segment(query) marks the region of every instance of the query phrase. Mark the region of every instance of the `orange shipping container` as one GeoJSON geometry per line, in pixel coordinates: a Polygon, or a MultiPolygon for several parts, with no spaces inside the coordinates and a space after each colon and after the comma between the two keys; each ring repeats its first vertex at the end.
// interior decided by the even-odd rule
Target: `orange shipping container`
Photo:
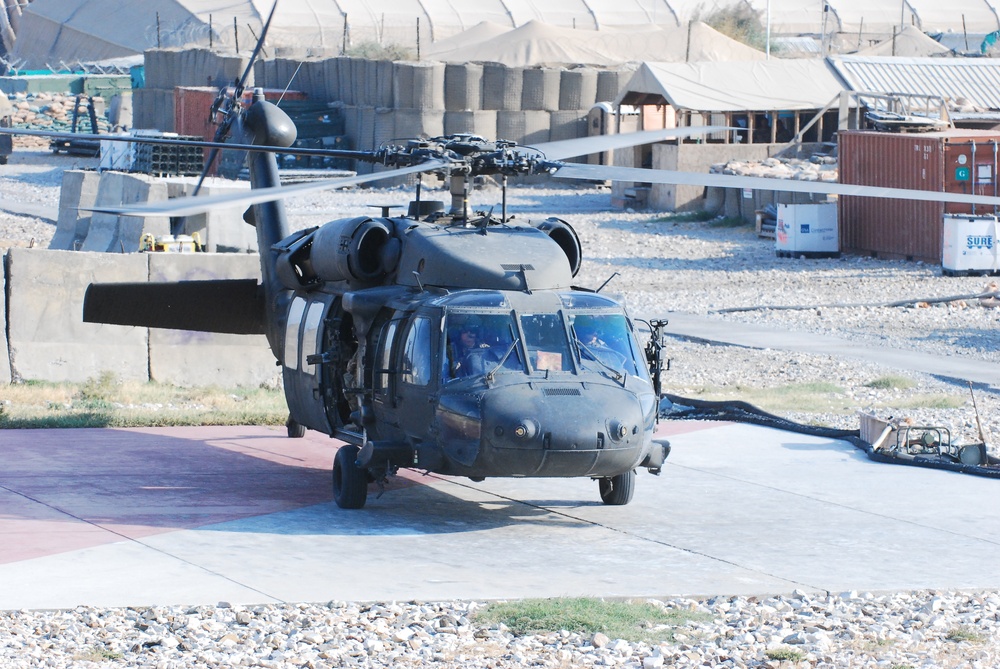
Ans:
{"type": "MultiPolygon", "coordinates": [[[[1000,141],[999,132],[962,129],[928,133],[888,133],[865,131],[844,131],[839,134],[839,179],[843,183],[926,190],[954,193],[999,194],[997,177],[1000,141]]],[[[943,217],[944,213],[993,214],[998,211],[993,207],[848,196],[839,197],[838,213],[841,251],[890,258],[903,258],[940,263],[942,254],[943,217]]]]}

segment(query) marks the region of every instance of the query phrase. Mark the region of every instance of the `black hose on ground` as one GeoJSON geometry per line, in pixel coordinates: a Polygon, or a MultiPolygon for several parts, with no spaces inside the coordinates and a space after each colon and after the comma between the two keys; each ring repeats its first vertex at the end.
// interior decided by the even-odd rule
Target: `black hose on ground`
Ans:
{"type": "Polygon", "coordinates": [[[661,397],[659,412],[660,418],[675,420],[708,420],[747,423],[813,436],[847,441],[866,454],[874,462],[940,469],[993,478],[1000,478],[1000,460],[988,455],[986,465],[971,465],[939,458],[912,455],[873,449],[871,445],[861,439],[859,430],[847,430],[802,424],[767,412],[746,402],[738,401],[712,401],[687,398],[665,393],[661,397]]]}

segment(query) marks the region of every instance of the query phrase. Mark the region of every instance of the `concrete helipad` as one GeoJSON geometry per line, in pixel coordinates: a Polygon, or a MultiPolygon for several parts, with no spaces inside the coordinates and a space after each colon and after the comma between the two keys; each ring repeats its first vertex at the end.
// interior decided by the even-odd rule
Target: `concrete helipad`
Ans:
{"type": "Polygon", "coordinates": [[[624,507],[604,507],[591,480],[540,479],[469,481],[404,472],[379,499],[374,489],[365,510],[341,511],[329,499],[329,471],[338,443],[314,432],[297,441],[269,428],[205,428],[0,431],[0,609],[119,605],[249,603],[287,601],[448,599],[570,595],[633,596],[781,593],[797,589],[817,591],[1000,587],[1000,575],[993,566],[1000,543],[1000,482],[956,473],[873,463],[848,443],[733,424],[663,423],[675,448],[661,477],[640,473],[634,502],[624,507]]]}

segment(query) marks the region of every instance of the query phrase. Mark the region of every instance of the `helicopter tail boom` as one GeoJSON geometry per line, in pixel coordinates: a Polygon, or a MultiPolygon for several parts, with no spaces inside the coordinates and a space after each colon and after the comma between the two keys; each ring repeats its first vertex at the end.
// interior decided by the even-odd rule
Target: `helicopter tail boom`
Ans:
{"type": "Polygon", "coordinates": [[[235,334],[264,334],[264,302],[257,281],[253,279],[214,280],[153,283],[90,284],[84,299],[83,318],[85,322],[235,334]]]}

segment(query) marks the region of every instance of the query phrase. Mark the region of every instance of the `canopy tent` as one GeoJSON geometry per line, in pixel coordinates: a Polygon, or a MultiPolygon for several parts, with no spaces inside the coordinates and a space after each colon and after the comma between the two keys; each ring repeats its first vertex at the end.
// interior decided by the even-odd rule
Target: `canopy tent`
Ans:
{"type": "Polygon", "coordinates": [[[900,33],[869,47],[857,51],[855,55],[864,56],[886,56],[919,57],[941,56],[951,54],[952,50],[943,45],[925,34],[915,27],[907,26],[900,33]]]}
{"type": "Polygon", "coordinates": [[[616,103],[634,105],[667,103],[678,109],[707,112],[790,111],[822,108],[845,89],[823,59],[800,59],[788,60],[772,59],[761,61],[708,62],[678,63],[644,62],[624,87],[616,103]]]}
{"type": "Polygon", "coordinates": [[[511,67],[525,67],[562,64],[579,64],[604,66],[653,59],[660,61],[713,60],[757,60],[765,58],[765,54],[732,39],[698,21],[686,27],[659,26],[651,25],[590,30],[577,30],[530,21],[524,25],[486,41],[475,42],[453,49],[432,51],[433,58],[447,62],[499,62],[511,67]]]}

